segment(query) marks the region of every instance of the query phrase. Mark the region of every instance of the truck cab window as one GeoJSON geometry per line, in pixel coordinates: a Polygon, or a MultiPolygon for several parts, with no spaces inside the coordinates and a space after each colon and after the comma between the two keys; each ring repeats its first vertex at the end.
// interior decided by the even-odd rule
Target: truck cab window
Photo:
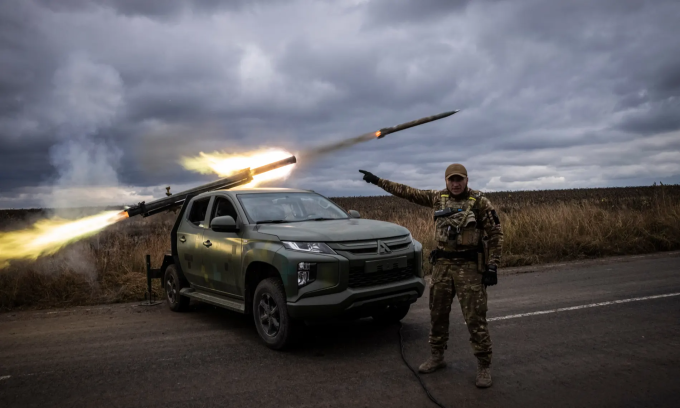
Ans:
{"type": "Polygon", "coordinates": [[[222,197],[215,197],[215,201],[213,205],[212,212],[210,217],[210,221],[216,217],[225,216],[231,216],[236,222],[238,219],[238,214],[235,208],[229,199],[222,197]]]}
{"type": "Polygon", "coordinates": [[[199,200],[193,202],[188,218],[188,219],[193,225],[199,226],[205,219],[209,202],[210,201],[210,197],[199,200]]]}

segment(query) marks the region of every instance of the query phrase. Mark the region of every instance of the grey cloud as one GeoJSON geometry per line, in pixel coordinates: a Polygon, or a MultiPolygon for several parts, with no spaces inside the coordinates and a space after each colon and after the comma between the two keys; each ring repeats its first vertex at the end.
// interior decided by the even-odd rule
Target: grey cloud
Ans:
{"type": "Polygon", "coordinates": [[[2,147],[0,150],[0,195],[5,195],[16,189],[29,185],[34,186],[41,180],[47,179],[53,172],[53,168],[49,162],[49,153],[50,145],[41,140],[13,140],[8,138],[2,140],[2,147]]]}
{"type": "Polygon", "coordinates": [[[504,183],[510,183],[520,181],[526,181],[539,179],[549,177],[555,177],[559,175],[559,174],[555,169],[551,169],[542,167],[534,168],[536,167],[524,167],[521,172],[516,172],[508,174],[505,174],[500,177],[500,181],[504,183]]]}
{"type": "Polygon", "coordinates": [[[650,103],[646,106],[636,111],[632,112],[619,122],[617,127],[626,131],[646,135],[674,130],[680,128],[680,100],[676,97],[671,97],[666,100],[650,103]]]}
{"type": "Polygon", "coordinates": [[[450,13],[463,10],[471,0],[422,0],[418,1],[400,0],[373,0],[368,3],[367,14],[372,24],[378,25],[386,23],[402,23],[404,22],[415,23],[436,18],[444,18],[450,13]]]}

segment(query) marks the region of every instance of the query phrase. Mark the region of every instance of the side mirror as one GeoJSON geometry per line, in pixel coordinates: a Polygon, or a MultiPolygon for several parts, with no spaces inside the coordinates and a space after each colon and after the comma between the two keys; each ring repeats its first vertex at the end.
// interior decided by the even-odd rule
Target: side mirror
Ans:
{"type": "Polygon", "coordinates": [[[355,210],[349,210],[348,213],[351,219],[352,218],[361,218],[361,216],[359,212],[355,210]]]}
{"type": "Polygon", "coordinates": [[[234,219],[230,216],[220,216],[214,218],[211,222],[210,227],[213,231],[218,232],[237,232],[238,228],[234,219]]]}

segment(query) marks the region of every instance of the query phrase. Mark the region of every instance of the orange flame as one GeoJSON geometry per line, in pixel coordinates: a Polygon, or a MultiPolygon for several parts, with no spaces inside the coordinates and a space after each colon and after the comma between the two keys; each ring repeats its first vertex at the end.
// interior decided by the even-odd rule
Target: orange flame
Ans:
{"type": "MultiPolygon", "coordinates": [[[[226,177],[240,170],[247,168],[254,168],[268,164],[291,156],[292,154],[283,150],[269,149],[239,154],[232,154],[216,152],[210,153],[206,153],[200,152],[198,156],[192,157],[183,157],[180,162],[186,169],[205,174],[214,173],[222,177],[226,177]]],[[[254,176],[253,181],[242,187],[254,187],[264,182],[276,180],[285,180],[292,172],[294,165],[289,165],[254,176]]]]}
{"type": "Polygon", "coordinates": [[[375,134],[376,137],[380,137],[381,133],[381,131],[376,131],[375,134]]]}
{"type": "Polygon", "coordinates": [[[0,232],[0,269],[8,266],[10,260],[27,259],[35,260],[40,256],[53,254],[69,243],[73,242],[94,234],[106,227],[129,217],[127,212],[113,211],[107,211],[96,215],[86,217],[76,220],[69,220],[58,218],[39,220],[30,228],[16,231],[0,232]]]}

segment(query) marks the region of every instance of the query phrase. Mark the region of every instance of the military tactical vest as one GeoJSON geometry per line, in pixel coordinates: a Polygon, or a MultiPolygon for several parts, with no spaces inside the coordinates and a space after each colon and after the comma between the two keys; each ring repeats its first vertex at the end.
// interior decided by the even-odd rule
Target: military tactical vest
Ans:
{"type": "Polygon", "coordinates": [[[478,248],[482,238],[482,221],[479,215],[477,200],[481,198],[482,194],[475,191],[469,190],[470,194],[469,198],[459,199],[455,199],[446,189],[440,193],[441,200],[435,206],[435,211],[447,208],[452,208],[454,213],[447,217],[440,217],[435,222],[435,240],[438,244],[438,248],[450,251],[464,251],[476,249],[478,248]]]}

